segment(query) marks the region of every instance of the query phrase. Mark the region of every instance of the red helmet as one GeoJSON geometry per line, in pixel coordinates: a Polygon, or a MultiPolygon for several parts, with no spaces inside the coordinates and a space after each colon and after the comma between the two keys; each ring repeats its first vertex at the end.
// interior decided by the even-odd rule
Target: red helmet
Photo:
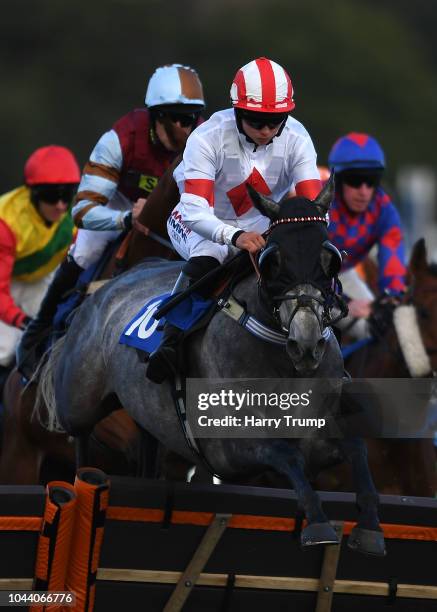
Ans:
{"type": "Polygon", "coordinates": [[[80,182],[80,170],[75,157],[71,151],[64,147],[53,145],[42,147],[33,152],[26,162],[24,169],[24,175],[25,183],[30,186],[41,184],[72,184],[80,182]]]}
{"type": "Polygon", "coordinates": [[[236,73],[230,91],[232,104],[234,107],[257,112],[276,113],[285,113],[291,111],[295,106],[293,99],[293,88],[290,77],[284,69],[274,61],[261,57],[246,64],[236,73]]]}

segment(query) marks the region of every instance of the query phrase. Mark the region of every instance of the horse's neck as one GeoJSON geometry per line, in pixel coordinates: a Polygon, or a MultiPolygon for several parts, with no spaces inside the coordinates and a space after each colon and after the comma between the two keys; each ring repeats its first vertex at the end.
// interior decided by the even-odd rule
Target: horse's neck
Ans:
{"type": "Polygon", "coordinates": [[[258,285],[254,276],[250,276],[239,283],[233,293],[238,300],[246,304],[247,313],[253,316],[264,325],[275,328],[277,324],[273,316],[266,305],[262,303],[259,294],[258,285]]]}

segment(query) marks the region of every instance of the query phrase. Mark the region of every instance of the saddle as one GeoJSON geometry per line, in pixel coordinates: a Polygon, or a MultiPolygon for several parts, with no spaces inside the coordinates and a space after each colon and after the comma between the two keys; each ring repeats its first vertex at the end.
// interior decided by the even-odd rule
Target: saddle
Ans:
{"type": "Polygon", "coordinates": [[[253,271],[248,257],[241,257],[216,277],[208,288],[208,292],[202,292],[202,295],[193,292],[157,321],[154,315],[176,296],[169,294],[156,296],[149,300],[137,315],[125,328],[120,338],[120,343],[128,345],[136,349],[141,362],[148,361],[149,355],[159,346],[165,322],[167,321],[181,330],[182,334],[179,346],[179,363],[178,374],[184,378],[189,356],[185,350],[186,340],[192,335],[202,329],[206,328],[213,317],[222,307],[232,293],[234,286],[253,271]]]}

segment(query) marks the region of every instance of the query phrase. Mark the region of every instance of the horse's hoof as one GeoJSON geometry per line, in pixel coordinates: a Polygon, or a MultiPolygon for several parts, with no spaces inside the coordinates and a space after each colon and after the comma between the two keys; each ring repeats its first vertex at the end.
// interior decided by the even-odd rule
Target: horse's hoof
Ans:
{"type": "Polygon", "coordinates": [[[334,529],[328,521],[323,523],[315,523],[307,525],[302,531],[301,538],[301,543],[302,547],[305,547],[323,544],[338,544],[339,542],[338,538],[334,529]]]}
{"type": "Polygon", "coordinates": [[[351,549],[368,555],[379,556],[385,556],[386,552],[384,536],[382,531],[364,529],[356,526],[352,530],[348,540],[348,545],[351,549]]]}

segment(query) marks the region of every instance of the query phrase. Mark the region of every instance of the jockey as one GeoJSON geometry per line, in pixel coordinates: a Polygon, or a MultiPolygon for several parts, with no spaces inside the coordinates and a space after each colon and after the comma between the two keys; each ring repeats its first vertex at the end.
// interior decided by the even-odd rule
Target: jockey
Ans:
{"type": "MultiPolygon", "coordinates": [[[[319,194],[321,187],[314,146],[304,126],[288,114],[294,107],[292,82],[286,71],[273,61],[263,57],[250,62],[237,71],[230,90],[232,108],[216,112],[188,138],[183,160],[174,173],[182,197],[168,219],[168,233],[177,252],[188,261],[183,270],[193,282],[229,258],[236,248],[255,253],[266,244],[262,234],[269,227],[269,220],[254,208],[246,189],[248,182],[261,193],[270,196],[277,201],[289,193],[294,184],[297,195],[313,199],[319,194]]],[[[150,357],[147,375],[152,381],[160,383],[176,369],[177,347],[184,332],[166,322],[162,344],[150,357]]]]}
{"type": "Polygon", "coordinates": [[[27,329],[19,348],[18,365],[21,372],[27,376],[33,371],[37,363],[36,347],[50,328],[58,305],[66,291],[74,287],[82,271],[98,261],[109,242],[115,240],[123,230],[131,229],[141,211],[146,199],[165,171],[184,148],[186,140],[201,119],[200,114],[205,105],[202,86],[196,71],[186,65],[174,64],[157,68],[149,81],[145,97],[146,108],[133,110],[115,122],[112,129],[102,135],[94,148],[84,169],[73,211],[74,222],[80,228],[76,241],[59,270],[54,282],[50,287],[38,316],[27,329]]]}
{"type": "Polygon", "coordinates": [[[54,270],[63,259],[73,239],[75,230],[69,209],[80,180],[79,166],[72,152],[68,148],[53,145],[40,148],[33,152],[24,166],[24,184],[0,197],[0,244],[1,256],[0,279],[0,366],[7,369],[14,361],[16,348],[23,331],[37,312],[54,270]]]}
{"type": "Polygon", "coordinates": [[[403,233],[398,212],[390,198],[380,186],[380,181],[386,165],[384,153],[377,141],[367,134],[352,132],[338,139],[331,149],[328,160],[329,166],[335,171],[336,185],[336,196],[329,213],[330,217],[329,233],[330,239],[338,249],[345,249],[348,255],[345,264],[345,271],[339,276],[345,293],[349,300],[349,316],[338,323],[340,328],[350,328],[351,335],[356,338],[362,338],[369,335],[366,319],[370,316],[374,295],[359,276],[355,268],[358,263],[365,259],[373,246],[378,245],[379,280],[378,284],[381,293],[397,296],[405,290],[406,274],[405,253],[403,233]]]}

